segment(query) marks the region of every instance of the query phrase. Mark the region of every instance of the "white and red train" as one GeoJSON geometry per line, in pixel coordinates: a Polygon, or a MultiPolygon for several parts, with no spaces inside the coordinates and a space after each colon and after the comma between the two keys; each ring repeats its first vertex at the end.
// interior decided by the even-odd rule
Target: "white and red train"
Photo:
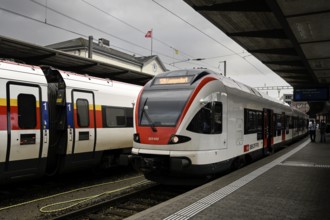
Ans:
{"type": "Polygon", "coordinates": [[[100,165],[107,167],[115,164],[129,155],[132,146],[133,124],[133,104],[141,88],[140,86],[80,75],[47,67],[34,66],[7,61],[0,61],[0,183],[7,183],[11,181],[48,174],[62,173],[71,170],[100,165]]]}
{"type": "Polygon", "coordinates": [[[179,70],[160,74],[145,85],[138,98],[135,108],[135,133],[131,159],[135,167],[143,171],[147,179],[165,183],[185,184],[209,178],[222,171],[227,170],[231,167],[236,168],[258,157],[271,153],[279,146],[306,135],[307,129],[308,116],[280,102],[260,93],[255,89],[220,75],[208,70],[179,70]]]}

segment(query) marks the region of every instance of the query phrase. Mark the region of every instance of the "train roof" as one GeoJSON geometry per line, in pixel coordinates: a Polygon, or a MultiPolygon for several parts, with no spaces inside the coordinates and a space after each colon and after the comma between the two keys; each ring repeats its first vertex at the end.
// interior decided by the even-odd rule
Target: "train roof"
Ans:
{"type": "Polygon", "coordinates": [[[13,62],[8,60],[4,60],[0,59],[1,78],[5,78],[13,80],[16,80],[24,82],[30,82],[46,84],[46,79],[42,70],[39,66],[36,66],[19,63],[13,62]],[[19,73],[17,74],[13,74],[14,72],[19,73]]]}
{"type": "Polygon", "coordinates": [[[223,82],[224,86],[232,88],[248,93],[252,95],[257,96],[282,105],[286,105],[289,106],[287,104],[281,101],[271,97],[264,93],[259,92],[259,91],[252,87],[240,82],[228,77],[226,77],[222,75],[211,70],[201,69],[193,69],[189,70],[178,70],[166,72],[157,75],[155,78],[174,77],[188,76],[192,77],[191,84],[198,80],[199,79],[207,75],[212,75],[219,79],[219,80],[223,82]]]}

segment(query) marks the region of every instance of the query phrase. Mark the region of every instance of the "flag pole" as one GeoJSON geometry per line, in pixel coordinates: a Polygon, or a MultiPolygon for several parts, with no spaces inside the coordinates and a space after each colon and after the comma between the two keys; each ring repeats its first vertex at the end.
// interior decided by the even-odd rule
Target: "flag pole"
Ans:
{"type": "Polygon", "coordinates": [[[151,54],[152,56],[153,46],[153,29],[151,29],[151,34],[152,32],[151,37],[151,54]]]}

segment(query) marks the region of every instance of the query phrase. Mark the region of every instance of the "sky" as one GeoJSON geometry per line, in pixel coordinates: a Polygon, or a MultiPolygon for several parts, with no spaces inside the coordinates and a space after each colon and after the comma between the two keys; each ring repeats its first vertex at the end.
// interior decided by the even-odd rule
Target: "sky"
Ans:
{"type": "MultiPolygon", "coordinates": [[[[44,46],[80,37],[87,38],[92,35],[95,42],[100,38],[104,38],[110,40],[110,47],[135,56],[151,56],[151,44],[153,55],[158,55],[168,70],[198,68],[202,67],[218,72],[224,73],[224,61],[226,61],[226,76],[253,87],[274,86],[289,86],[286,82],[244,49],[232,40],[182,0],[50,0],[0,0],[0,35],[44,46]],[[150,38],[145,38],[145,34],[152,29],[153,37],[152,44],[150,38]]],[[[268,91],[270,96],[278,98],[278,91],[268,91]]],[[[292,90],[282,90],[280,96],[284,93],[292,93],[292,90]]]]}

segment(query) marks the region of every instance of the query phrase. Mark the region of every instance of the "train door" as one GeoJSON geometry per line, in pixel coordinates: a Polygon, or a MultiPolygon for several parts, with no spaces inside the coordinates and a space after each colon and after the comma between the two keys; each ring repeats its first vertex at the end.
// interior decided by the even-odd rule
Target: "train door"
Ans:
{"type": "Polygon", "coordinates": [[[8,136],[6,156],[5,171],[18,173],[25,172],[21,175],[28,175],[28,173],[37,172],[37,169],[41,169],[42,163],[41,164],[43,146],[42,135],[43,133],[41,123],[42,117],[41,106],[42,101],[41,90],[40,86],[18,83],[7,83],[7,107],[8,117],[7,126],[8,136]]]}
{"type": "Polygon", "coordinates": [[[73,118],[74,120],[74,139],[73,143],[72,154],[77,154],[86,155],[82,158],[87,159],[94,155],[89,153],[94,153],[95,149],[96,140],[95,115],[95,110],[94,95],[92,92],[76,90],[72,90],[72,101],[74,104],[73,118]]]}
{"type": "Polygon", "coordinates": [[[284,111],[281,116],[281,122],[282,128],[281,126],[282,141],[284,142],[286,139],[286,122],[287,124],[286,120],[286,116],[284,111]]]}
{"type": "Polygon", "coordinates": [[[271,147],[273,138],[273,126],[270,125],[272,125],[273,111],[269,109],[263,109],[263,141],[264,153],[267,153],[271,151],[271,147]]]}

